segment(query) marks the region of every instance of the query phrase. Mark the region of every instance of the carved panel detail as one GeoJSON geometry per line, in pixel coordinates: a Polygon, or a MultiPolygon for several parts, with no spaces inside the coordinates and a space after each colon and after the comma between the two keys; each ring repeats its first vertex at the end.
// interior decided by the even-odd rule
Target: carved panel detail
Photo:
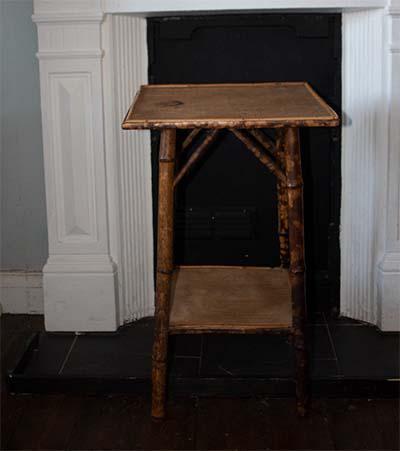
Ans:
{"type": "Polygon", "coordinates": [[[74,73],[62,74],[49,74],[50,94],[52,101],[53,147],[55,176],[54,180],[57,200],[57,242],[78,241],[98,241],[95,209],[95,190],[93,169],[94,167],[93,142],[91,138],[91,132],[93,128],[90,111],[91,93],[90,94],[91,80],[90,73],[74,73]]]}

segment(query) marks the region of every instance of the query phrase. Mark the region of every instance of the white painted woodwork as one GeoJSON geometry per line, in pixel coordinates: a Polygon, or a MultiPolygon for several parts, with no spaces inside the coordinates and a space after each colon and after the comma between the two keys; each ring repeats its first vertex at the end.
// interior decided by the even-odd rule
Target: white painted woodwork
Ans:
{"type": "Polygon", "coordinates": [[[383,210],[377,195],[379,177],[384,175],[385,169],[380,167],[380,163],[387,159],[387,145],[383,131],[387,127],[386,112],[386,93],[384,81],[385,54],[383,50],[383,39],[385,23],[385,12],[379,9],[348,12],[343,15],[343,52],[342,75],[343,92],[342,161],[341,248],[341,313],[345,315],[376,324],[377,320],[377,274],[376,270],[379,248],[382,244],[380,236],[382,227],[381,222],[383,210]]]}
{"type": "Polygon", "coordinates": [[[44,307],[46,328],[50,330],[115,330],[118,325],[118,293],[116,283],[116,267],[110,255],[106,194],[107,187],[104,138],[101,29],[102,15],[96,15],[76,18],[60,17],[55,21],[36,16],[38,28],[43,136],[49,245],[49,258],[43,270],[44,307]]]}
{"type": "Polygon", "coordinates": [[[120,124],[136,89],[147,78],[147,50],[145,17],[152,14],[194,13],[220,11],[264,11],[273,10],[338,11],[343,13],[343,134],[341,244],[341,313],[376,324],[384,330],[399,330],[400,278],[400,209],[399,188],[400,166],[398,147],[400,142],[400,1],[378,0],[251,0],[244,3],[237,0],[201,0],[194,2],[187,0],[35,0],[33,17],[38,27],[42,106],[50,255],[44,273],[45,316],[47,330],[112,330],[122,323],[151,314],[154,304],[150,148],[148,132],[121,132],[120,124]]]}
{"type": "Polygon", "coordinates": [[[42,272],[10,271],[0,271],[0,313],[23,314],[43,314],[43,299],[42,272]]]}
{"type": "Polygon", "coordinates": [[[106,29],[110,38],[104,60],[106,89],[105,102],[106,121],[108,122],[110,135],[107,141],[107,154],[114,154],[114,164],[109,166],[114,172],[116,197],[114,202],[118,207],[118,221],[116,233],[116,252],[118,256],[119,270],[120,324],[154,314],[154,289],[152,217],[152,195],[150,145],[149,132],[127,133],[121,129],[121,123],[139,86],[147,82],[147,32],[146,19],[130,15],[111,15],[107,18],[106,29]]]}
{"type": "Polygon", "coordinates": [[[394,0],[390,9],[390,20],[387,32],[388,39],[385,50],[388,51],[388,74],[387,78],[389,97],[389,112],[388,155],[383,162],[387,169],[386,178],[377,181],[386,188],[386,197],[382,199],[386,207],[382,212],[386,220],[386,225],[384,238],[383,249],[378,267],[378,286],[377,305],[378,309],[377,324],[383,330],[400,330],[400,126],[400,0],[394,0]]]}

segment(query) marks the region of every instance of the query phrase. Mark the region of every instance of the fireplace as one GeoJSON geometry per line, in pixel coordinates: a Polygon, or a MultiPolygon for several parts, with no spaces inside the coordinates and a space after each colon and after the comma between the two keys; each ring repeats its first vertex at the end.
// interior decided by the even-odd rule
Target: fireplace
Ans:
{"type": "Polygon", "coordinates": [[[340,314],[376,324],[384,330],[399,330],[400,254],[399,215],[399,129],[400,13],[399,2],[380,0],[353,0],[251,1],[243,5],[239,2],[224,0],[215,5],[207,0],[195,4],[185,0],[152,1],[112,0],[57,1],[35,0],[34,19],[38,26],[39,50],[49,243],[49,258],[44,270],[45,317],[47,330],[115,330],[119,325],[153,313],[153,249],[151,154],[149,133],[122,134],[120,123],[139,85],[148,82],[147,18],[154,16],[200,15],[213,12],[228,14],[257,13],[341,15],[342,27],[342,103],[343,119],[342,136],[329,138],[342,148],[341,169],[334,167],[335,174],[342,174],[341,200],[333,217],[340,221],[340,227],[333,221],[331,240],[327,248],[337,246],[336,232],[340,231],[340,314]]]}
{"type": "MultiPolygon", "coordinates": [[[[149,82],[162,84],[185,83],[245,83],[268,81],[292,81],[307,80],[337,112],[341,110],[341,14],[286,14],[221,15],[164,17],[148,19],[149,82]]],[[[277,233],[277,202],[275,177],[248,154],[241,143],[227,132],[213,145],[212,150],[196,167],[191,176],[183,180],[183,186],[178,186],[175,237],[175,256],[178,264],[201,265],[232,265],[276,267],[280,265],[279,244],[277,233]]],[[[301,137],[305,186],[305,206],[307,265],[309,277],[307,285],[309,310],[323,311],[329,314],[339,311],[339,288],[340,134],[338,129],[304,129],[301,137]]],[[[153,205],[157,207],[158,133],[153,133],[153,205]]],[[[178,130],[178,139],[183,140],[187,132],[178,130]]],[[[269,135],[274,139],[274,130],[268,130],[269,135]]],[[[157,218],[156,207],[153,213],[154,223],[157,218]]]]}

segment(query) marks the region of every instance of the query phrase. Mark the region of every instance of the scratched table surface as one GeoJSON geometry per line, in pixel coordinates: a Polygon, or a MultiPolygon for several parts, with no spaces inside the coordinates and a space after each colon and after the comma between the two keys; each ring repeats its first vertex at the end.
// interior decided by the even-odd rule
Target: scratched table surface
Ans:
{"type": "Polygon", "coordinates": [[[286,126],[327,127],[337,126],[339,122],[338,116],[322,98],[305,82],[286,82],[282,83],[222,84],[164,85],[144,85],[140,89],[122,124],[123,129],[197,128],[273,128],[286,126]]]}

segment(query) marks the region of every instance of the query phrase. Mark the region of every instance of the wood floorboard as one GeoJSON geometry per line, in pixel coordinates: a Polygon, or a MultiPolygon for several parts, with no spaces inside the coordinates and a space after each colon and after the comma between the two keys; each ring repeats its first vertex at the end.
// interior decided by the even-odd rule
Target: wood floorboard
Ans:
{"type": "Polygon", "coordinates": [[[197,449],[207,449],[211,450],[218,449],[264,449],[270,447],[270,431],[267,417],[269,410],[260,400],[250,399],[229,399],[201,398],[199,402],[198,415],[196,428],[197,432],[197,449]]]}
{"type": "Polygon", "coordinates": [[[376,420],[377,428],[379,428],[382,441],[383,449],[392,450],[396,450],[400,449],[400,408],[399,399],[379,399],[373,401],[375,409],[376,420]]]}
{"type": "Polygon", "coordinates": [[[108,450],[115,449],[194,449],[195,408],[194,401],[187,401],[183,400],[168,407],[168,417],[162,422],[155,422],[150,417],[150,404],[149,399],[122,395],[121,396],[97,397],[87,400],[77,420],[66,448],[75,450],[96,449],[108,450]]]}
{"type": "Polygon", "coordinates": [[[314,401],[310,414],[305,418],[299,418],[296,413],[294,399],[216,399],[208,398],[199,400],[199,408],[197,428],[197,449],[285,449],[290,450],[301,449],[324,450],[333,449],[333,443],[327,422],[324,401],[314,401]]]}
{"type": "Polygon", "coordinates": [[[165,420],[160,422],[154,421],[149,417],[150,407],[150,402],[148,401],[140,408],[134,411],[131,417],[131,426],[137,425],[135,436],[135,445],[136,449],[144,448],[151,449],[172,449],[176,450],[183,449],[195,449],[195,423],[197,406],[195,400],[189,400],[180,399],[174,402],[171,402],[167,408],[167,416],[165,420]]]}
{"type": "Polygon", "coordinates": [[[125,410],[125,403],[120,398],[118,404],[114,398],[105,396],[103,397],[87,397],[83,405],[79,411],[68,442],[65,449],[74,449],[78,450],[87,449],[131,449],[126,429],[124,431],[125,422],[121,422],[120,410],[125,410]]]}
{"type": "Polygon", "coordinates": [[[40,442],[46,433],[46,429],[49,418],[53,415],[58,403],[59,396],[49,395],[42,396],[36,395],[34,396],[27,396],[25,402],[22,413],[19,417],[18,421],[14,424],[14,429],[10,435],[7,444],[7,449],[13,450],[32,449],[43,449],[40,442]]]}
{"type": "Polygon", "coordinates": [[[194,399],[186,398],[170,399],[168,407],[168,416],[164,422],[153,422],[150,417],[150,398],[131,395],[102,395],[95,396],[71,394],[59,395],[12,395],[8,393],[4,384],[4,362],[11,362],[29,335],[42,327],[43,323],[39,318],[1,318],[2,338],[1,355],[2,363],[1,432],[1,449],[7,450],[26,449],[74,449],[78,450],[169,449],[249,449],[372,450],[396,450],[400,449],[399,436],[399,405],[397,399],[338,399],[314,400],[310,416],[302,420],[296,416],[294,399],[233,398],[229,399],[207,398],[194,399]]]}
{"type": "Polygon", "coordinates": [[[49,416],[45,419],[43,428],[38,445],[38,449],[66,449],[68,444],[75,424],[78,416],[82,409],[86,398],[77,396],[65,396],[63,395],[58,398],[49,416]]]}
{"type": "Polygon", "coordinates": [[[299,449],[318,450],[329,450],[333,449],[333,443],[326,415],[324,400],[313,400],[309,413],[306,417],[302,418],[297,415],[296,410],[296,404],[294,399],[271,399],[266,401],[268,408],[268,412],[267,416],[268,420],[270,433],[269,442],[269,448],[276,450],[282,449],[293,450],[299,449]]]}
{"type": "Polygon", "coordinates": [[[1,396],[1,424],[0,445],[0,449],[11,449],[12,441],[19,424],[21,417],[26,413],[26,406],[31,396],[20,395],[22,396],[14,396],[3,392],[1,396]]]}
{"type": "MultiPolygon", "coordinates": [[[[328,411],[328,420],[334,444],[335,449],[340,450],[375,450],[392,449],[391,447],[385,449],[384,437],[377,421],[375,401],[364,399],[334,399],[327,401],[328,411]]],[[[389,420],[386,412],[387,420],[393,425],[393,419],[389,420]]],[[[398,449],[398,445],[394,449],[398,449]]],[[[386,439],[387,443],[390,440],[386,439]]]]}

